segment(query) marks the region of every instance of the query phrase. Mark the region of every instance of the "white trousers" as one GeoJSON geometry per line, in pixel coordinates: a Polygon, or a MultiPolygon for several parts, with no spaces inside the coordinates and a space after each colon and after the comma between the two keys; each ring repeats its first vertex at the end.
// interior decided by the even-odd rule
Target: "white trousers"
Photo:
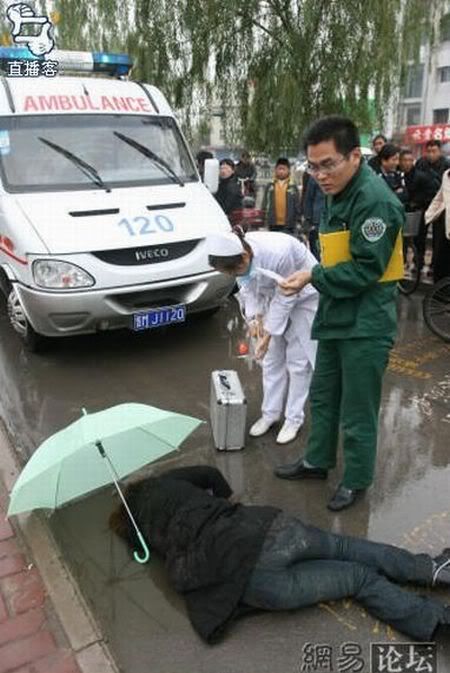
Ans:
{"type": "Polygon", "coordinates": [[[278,420],[284,415],[286,420],[292,424],[301,425],[304,420],[304,408],[307,398],[314,368],[317,343],[310,338],[310,334],[314,311],[295,311],[295,319],[291,321],[285,333],[280,336],[272,336],[268,351],[262,363],[263,375],[263,393],[262,416],[270,422],[278,420]]]}

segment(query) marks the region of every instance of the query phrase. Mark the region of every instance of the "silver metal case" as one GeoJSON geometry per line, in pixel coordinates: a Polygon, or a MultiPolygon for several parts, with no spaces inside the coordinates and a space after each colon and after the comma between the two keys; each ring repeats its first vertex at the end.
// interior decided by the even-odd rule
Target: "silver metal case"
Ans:
{"type": "Polygon", "coordinates": [[[244,448],[245,442],[247,407],[247,403],[237,372],[233,370],[216,370],[211,373],[210,409],[211,427],[216,448],[221,451],[232,451],[244,448]]]}

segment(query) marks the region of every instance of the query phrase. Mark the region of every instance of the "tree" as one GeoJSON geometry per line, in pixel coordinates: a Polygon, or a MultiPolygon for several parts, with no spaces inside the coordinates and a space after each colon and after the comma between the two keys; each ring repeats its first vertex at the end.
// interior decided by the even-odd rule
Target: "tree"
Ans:
{"type": "Polygon", "coordinates": [[[444,0],[136,0],[131,4],[108,0],[60,0],[57,6],[61,14],[59,33],[59,48],[121,49],[129,52],[137,61],[132,75],[161,87],[173,105],[183,113],[187,125],[198,113],[198,109],[218,99],[222,101],[229,128],[238,131],[249,146],[256,150],[268,151],[287,145],[298,146],[303,129],[313,119],[323,114],[338,112],[349,114],[360,124],[370,129],[369,98],[374,98],[378,122],[380,126],[391,93],[399,83],[404,64],[417,54],[423,33],[431,36],[435,13],[439,11],[444,0]]]}

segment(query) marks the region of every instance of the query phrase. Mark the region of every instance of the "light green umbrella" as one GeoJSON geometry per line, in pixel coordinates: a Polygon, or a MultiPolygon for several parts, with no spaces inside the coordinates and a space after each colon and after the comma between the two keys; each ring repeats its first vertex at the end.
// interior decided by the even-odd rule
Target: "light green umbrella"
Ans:
{"type": "Polygon", "coordinates": [[[135,560],[144,564],[150,557],[149,550],[121,491],[118,480],[178,448],[183,441],[202,421],[188,416],[137,403],[119,405],[90,415],[83,409],[84,415],[69,426],[53,435],[41,444],[22,471],[11,493],[8,516],[40,508],[54,509],[72,500],[113,482],[118,491],[144,550],[143,556],[134,551],[135,560]]]}

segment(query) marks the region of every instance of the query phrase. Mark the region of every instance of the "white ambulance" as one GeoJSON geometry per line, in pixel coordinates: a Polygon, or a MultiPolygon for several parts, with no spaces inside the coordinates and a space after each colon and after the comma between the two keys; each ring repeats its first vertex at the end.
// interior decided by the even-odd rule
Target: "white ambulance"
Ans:
{"type": "MultiPolygon", "coordinates": [[[[37,348],[45,337],[63,336],[119,328],[142,330],[184,321],[188,312],[212,312],[230,293],[230,280],[208,268],[204,237],[211,232],[229,230],[228,220],[210,192],[201,181],[190,152],[165,97],[156,87],[124,78],[132,63],[125,54],[54,52],[50,55],[62,69],[65,65],[76,76],[1,77],[0,92],[0,285],[6,296],[10,324],[32,350],[37,348]],[[89,70],[97,76],[80,74],[89,70]]],[[[29,54],[28,50],[1,48],[1,63],[29,54]]],[[[218,178],[218,167],[209,161],[206,180],[213,191],[218,178]]]]}

